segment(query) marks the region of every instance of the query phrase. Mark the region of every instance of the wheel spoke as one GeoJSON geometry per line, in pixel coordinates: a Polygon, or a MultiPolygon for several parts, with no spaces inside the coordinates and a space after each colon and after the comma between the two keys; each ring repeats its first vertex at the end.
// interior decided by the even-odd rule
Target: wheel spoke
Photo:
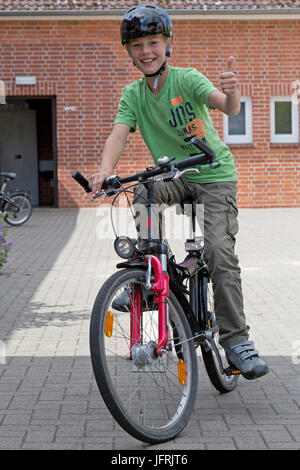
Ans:
{"type": "MultiPolygon", "coordinates": [[[[205,367],[211,381],[215,388],[223,394],[232,390],[236,387],[238,379],[237,375],[228,376],[220,370],[219,359],[220,357],[224,369],[229,366],[226,357],[225,352],[219,342],[219,332],[215,332],[212,340],[220,356],[218,357],[215,350],[207,351],[202,347],[202,353],[205,367]]],[[[214,310],[214,300],[212,284],[210,283],[203,283],[203,289],[204,295],[207,295],[207,307],[210,327],[216,326],[216,318],[214,310]]]]}
{"type": "Polygon", "coordinates": [[[4,207],[4,212],[6,213],[5,218],[6,222],[12,225],[20,225],[27,221],[31,215],[32,207],[30,199],[24,194],[17,194],[10,196],[12,203],[7,202],[4,207]]]}
{"type": "Polygon", "coordinates": [[[135,428],[134,436],[137,432],[148,442],[153,442],[153,435],[158,439],[159,433],[168,431],[169,439],[185,426],[191,413],[196,394],[197,382],[197,360],[191,333],[182,308],[171,291],[169,301],[169,336],[168,343],[173,346],[161,356],[157,356],[155,351],[158,343],[158,309],[154,301],[154,295],[146,295],[143,278],[144,270],[135,276],[128,271],[127,277],[124,273],[116,273],[116,279],[124,277],[110,290],[111,294],[100,296],[99,304],[95,306],[92,317],[97,317],[97,325],[92,327],[95,339],[91,347],[92,357],[94,348],[97,352],[98,364],[92,358],[93,366],[99,389],[106,398],[106,402],[116,420],[120,419],[120,424],[127,420],[126,429],[135,428]],[[178,366],[179,357],[183,357],[186,370],[186,383],[179,381],[178,366]],[[104,330],[106,312],[112,312],[113,325],[109,330],[109,335],[105,337],[104,330]],[[125,292],[130,293],[132,306],[127,302],[127,308],[123,308],[119,303],[120,295],[125,292]],[[141,312],[135,311],[140,302],[134,302],[132,298],[133,292],[141,292],[141,312]],[[136,316],[136,324],[135,341],[131,337],[131,327],[130,320],[136,316]]]}

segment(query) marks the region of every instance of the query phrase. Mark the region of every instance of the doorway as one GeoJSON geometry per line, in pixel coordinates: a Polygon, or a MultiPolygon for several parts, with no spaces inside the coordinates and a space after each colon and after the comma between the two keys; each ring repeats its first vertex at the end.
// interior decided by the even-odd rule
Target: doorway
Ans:
{"type": "Polygon", "coordinates": [[[32,200],[34,206],[51,206],[57,207],[56,144],[56,117],[55,98],[7,98],[6,104],[0,106],[0,171],[16,172],[17,178],[9,183],[9,190],[19,189],[30,191],[32,200]]]}

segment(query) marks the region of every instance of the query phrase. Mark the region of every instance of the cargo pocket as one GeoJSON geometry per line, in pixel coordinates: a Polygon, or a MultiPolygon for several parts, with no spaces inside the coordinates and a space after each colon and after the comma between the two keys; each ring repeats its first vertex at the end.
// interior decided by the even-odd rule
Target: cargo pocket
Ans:
{"type": "Polygon", "coordinates": [[[227,208],[227,232],[231,237],[234,241],[235,240],[235,236],[238,232],[239,228],[238,219],[237,221],[238,211],[237,204],[235,198],[229,195],[225,195],[228,207],[227,208]]]}

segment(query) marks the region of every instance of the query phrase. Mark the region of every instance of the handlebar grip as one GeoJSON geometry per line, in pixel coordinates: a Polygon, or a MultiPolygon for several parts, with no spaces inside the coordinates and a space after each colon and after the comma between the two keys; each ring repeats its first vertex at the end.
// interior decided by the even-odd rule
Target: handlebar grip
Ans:
{"type": "Polygon", "coordinates": [[[213,161],[216,157],[216,155],[214,151],[209,147],[201,140],[196,137],[193,137],[191,140],[192,143],[205,154],[211,158],[213,161]]]}
{"type": "Polygon", "coordinates": [[[176,162],[174,166],[178,169],[180,170],[191,167],[196,165],[209,163],[212,161],[211,160],[207,155],[203,154],[199,154],[180,161],[176,162]]]}
{"type": "Polygon", "coordinates": [[[91,188],[89,187],[89,183],[87,179],[78,171],[73,171],[72,174],[73,179],[75,179],[84,189],[87,193],[91,192],[91,188]]]}

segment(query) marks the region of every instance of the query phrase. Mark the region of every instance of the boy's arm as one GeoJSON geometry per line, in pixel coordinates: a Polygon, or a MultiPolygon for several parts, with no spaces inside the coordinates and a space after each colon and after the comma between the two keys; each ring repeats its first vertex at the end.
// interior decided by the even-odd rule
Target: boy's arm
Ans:
{"type": "Polygon", "coordinates": [[[233,71],[233,64],[234,58],[231,56],[228,61],[225,71],[221,73],[220,80],[222,91],[216,90],[211,93],[209,99],[209,105],[213,107],[218,109],[224,113],[228,115],[237,115],[240,110],[240,94],[238,88],[238,81],[237,77],[236,72],[233,71]]]}
{"type": "Polygon", "coordinates": [[[219,110],[228,115],[237,115],[240,110],[240,95],[238,89],[235,96],[229,96],[225,94],[218,90],[211,92],[209,99],[209,105],[219,110]]]}
{"type": "Polygon", "coordinates": [[[114,169],[118,162],[124,149],[128,135],[130,130],[130,126],[126,124],[119,123],[114,125],[113,129],[110,135],[107,139],[103,149],[101,165],[98,173],[93,175],[89,179],[89,184],[92,190],[93,196],[94,196],[101,191],[102,185],[105,179],[112,174],[114,169]]]}

